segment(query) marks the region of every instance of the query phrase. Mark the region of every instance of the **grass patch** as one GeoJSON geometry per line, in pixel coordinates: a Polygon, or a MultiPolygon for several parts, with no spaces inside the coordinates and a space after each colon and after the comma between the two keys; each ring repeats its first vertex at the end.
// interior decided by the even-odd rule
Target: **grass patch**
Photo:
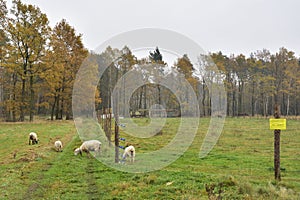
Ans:
{"type": "MultiPolygon", "coordinates": [[[[269,128],[268,119],[260,118],[227,118],[222,134],[213,150],[205,158],[199,159],[199,151],[209,125],[209,118],[201,118],[197,134],[191,146],[181,157],[167,167],[157,171],[139,174],[120,172],[106,166],[95,159],[84,156],[73,156],[73,149],[81,143],[72,122],[46,122],[42,121],[38,123],[0,123],[0,161],[1,165],[0,172],[0,199],[204,199],[221,197],[225,199],[300,199],[300,141],[299,120],[289,119],[287,129],[281,133],[281,167],[286,170],[281,170],[282,182],[274,182],[273,161],[273,133],[269,128]],[[28,145],[28,134],[32,131],[37,132],[41,142],[37,145],[28,145]],[[56,152],[53,148],[54,141],[59,139],[64,143],[63,152],[56,152]]],[[[136,146],[137,160],[139,153],[148,152],[158,149],[167,144],[172,139],[178,128],[179,119],[169,118],[163,128],[162,134],[147,138],[137,138],[121,130],[121,137],[125,137],[127,141],[136,146]]],[[[135,119],[140,126],[150,124],[146,119],[135,119]]]]}

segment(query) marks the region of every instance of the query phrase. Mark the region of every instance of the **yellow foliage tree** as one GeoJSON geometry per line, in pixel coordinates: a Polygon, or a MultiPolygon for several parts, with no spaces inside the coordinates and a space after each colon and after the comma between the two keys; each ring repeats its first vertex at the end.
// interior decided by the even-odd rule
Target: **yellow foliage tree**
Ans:
{"type": "Polygon", "coordinates": [[[82,41],[81,35],[76,35],[75,29],[68,24],[64,18],[63,20],[56,25],[53,30],[51,36],[50,47],[47,53],[47,60],[48,70],[43,77],[47,83],[47,87],[49,102],[51,105],[51,119],[54,120],[54,114],[56,119],[62,119],[65,114],[67,120],[72,118],[72,94],[73,86],[76,74],[82,63],[88,54],[88,51],[84,47],[82,41]]]}

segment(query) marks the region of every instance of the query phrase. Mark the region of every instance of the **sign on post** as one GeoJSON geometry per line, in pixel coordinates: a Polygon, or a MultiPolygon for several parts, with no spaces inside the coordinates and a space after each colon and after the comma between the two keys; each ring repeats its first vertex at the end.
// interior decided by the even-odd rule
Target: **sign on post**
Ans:
{"type": "Polygon", "coordinates": [[[270,130],[277,130],[275,129],[282,130],[286,130],[286,119],[270,119],[270,130]]]}

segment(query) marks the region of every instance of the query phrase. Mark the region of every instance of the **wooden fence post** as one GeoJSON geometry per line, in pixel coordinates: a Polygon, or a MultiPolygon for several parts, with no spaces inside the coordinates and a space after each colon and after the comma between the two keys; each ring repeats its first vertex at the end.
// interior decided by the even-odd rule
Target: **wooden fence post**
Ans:
{"type": "Polygon", "coordinates": [[[115,115],[115,163],[119,163],[119,130],[118,121],[118,117],[119,116],[115,115]]]}
{"type": "MultiPolygon", "coordinates": [[[[275,129],[274,132],[274,173],[276,182],[281,180],[280,169],[280,136],[281,130],[279,129],[275,129]]],[[[280,117],[280,113],[279,106],[277,103],[275,106],[274,118],[277,119],[281,118],[280,117]]]]}

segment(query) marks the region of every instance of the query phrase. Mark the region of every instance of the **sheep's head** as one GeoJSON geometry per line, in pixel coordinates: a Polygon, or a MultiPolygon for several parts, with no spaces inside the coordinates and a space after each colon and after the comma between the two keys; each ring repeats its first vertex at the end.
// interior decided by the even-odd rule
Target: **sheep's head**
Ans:
{"type": "Polygon", "coordinates": [[[76,148],[74,151],[74,155],[78,155],[80,153],[82,155],[80,148],[76,148]]]}

